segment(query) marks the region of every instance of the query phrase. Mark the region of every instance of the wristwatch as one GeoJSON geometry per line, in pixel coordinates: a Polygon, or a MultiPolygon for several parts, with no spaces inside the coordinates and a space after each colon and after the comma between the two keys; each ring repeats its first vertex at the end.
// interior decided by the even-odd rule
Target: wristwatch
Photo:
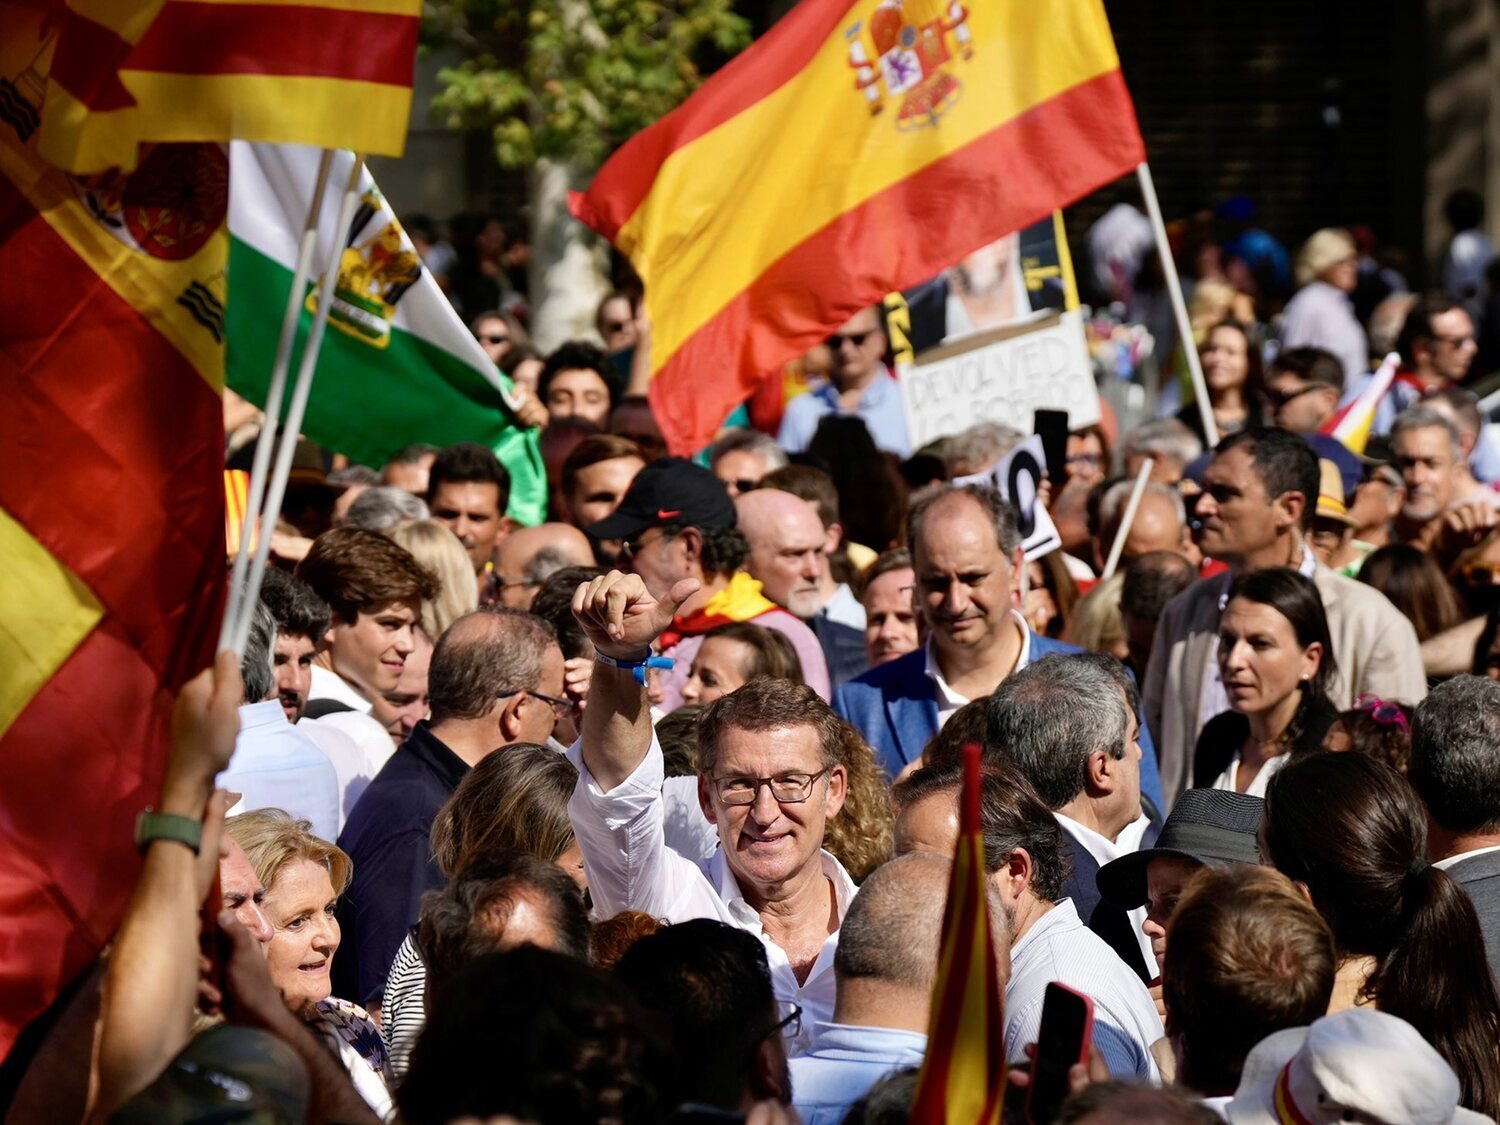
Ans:
{"type": "Polygon", "coordinates": [[[202,826],[200,822],[189,817],[176,814],[157,812],[148,807],[139,813],[135,827],[135,844],[143,854],[151,843],[158,840],[174,841],[185,845],[196,855],[200,853],[202,826]]]}

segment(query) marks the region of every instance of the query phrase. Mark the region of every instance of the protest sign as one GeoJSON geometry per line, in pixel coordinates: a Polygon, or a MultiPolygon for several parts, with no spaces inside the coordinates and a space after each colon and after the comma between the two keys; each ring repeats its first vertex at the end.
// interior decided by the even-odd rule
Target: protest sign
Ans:
{"type": "Polygon", "coordinates": [[[1046,408],[1068,411],[1070,429],[1084,428],[1101,420],[1099,399],[1079,313],[1073,311],[1045,313],[1039,319],[969,336],[918,356],[915,364],[899,368],[898,377],[912,448],[918,448],[935,439],[957,433],[980,421],[1002,422],[1026,434],[1032,430],[1034,410],[1046,408]]]}
{"type": "Polygon", "coordinates": [[[1033,435],[1014,449],[992,471],[956,478],[954,483],[959,485],[982,484],[994,487],[1016,507],[1024,555],[1027,562],[1041,557],[1061,547],[1060,536],[1046,508],[1037,502],[1045,473],[1043,444],[1040,436],[1033,435]]]}

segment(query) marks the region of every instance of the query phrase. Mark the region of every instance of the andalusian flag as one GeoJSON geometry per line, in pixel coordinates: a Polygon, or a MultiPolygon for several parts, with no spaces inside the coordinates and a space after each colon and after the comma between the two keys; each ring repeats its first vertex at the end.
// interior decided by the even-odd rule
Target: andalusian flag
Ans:
{"type": "MultiPolygon", "coordinates": [[[[133,174],[76,179],[48,165],[17,123],[39,115],[45,70],[34,70],[38,79],[0,92],[0,277],[5,278],[0,336],[0,620],[0,872],[0,1055],[111,937],[140,870],[132,836],[135,814],[159,797],[173,697],[182,683],[211,662],[225,591],[222,383],[228,158],[221,145],[147,145],[133,174]]],[[[34,66],[42,13],[0,5],[0,74],[16,77],[34,66]]]]}
{"type": "Polygon", "coordinates": [[[50,83],[41,121],[41,155],[56,165],[79,173],[134,168],[138,144],[145,141],[249,140],[349,148],[366,154],[401,155],[407,131],[421,0],[50,0],[54,11],[36,47],[51,57],[50,83]]]}
{"type": "MultiPolygon", "coordinates": [[[[342,258],[328,329],[319,356],[303,432],[316,442],[376,468],[402,447],[419,441],[441,446],[472,440],[493,448],[512,476],[510,516],[530,525],[546,519],[546,482],[535,429],[522,429],[504,403],[511,387],[453,310],[366,170],[361,178],[362,201],[348,230],[333,230],[353,156],[336,153],[324,195],[314,267],[319,274],[336,247],[342,258]]],[[[263,407],[303,228],[312,199],[320,156],[316,149],[236,143],[230,147],[230,298],[227,309],[229,386],[263,407]]],[[[309,284],[291,370],[296,371],[315,308],[316,276],[309,284]]]]}
{"type": "Polygon", "coordinates": [[[1319,429],[1319,433],[1336,438],[1355,454],[1363,455],[1367,445],[1380,404],[1395,380],[1400,364],[1400,355],[1392,351],[1385,359],[1358,396],[1326,421],[1319,429]]]}
{"type": "Polygon", "coordinates": [[[980,825],[981,754],[978,744],[966,745],[958,843],[951,872],[938,971],[931,1004],[928,1045],[909,1121],[923,1125],[998,1125],[1005,1087],[1002,1009],[986,893],[985,855],[980,825]]]}
{"type": "Polygon", "coordinates": [[[673,451],[686,454],[709,441],[723,418],[768,375],[821,340],[860,309],[928,279],[978,248],[1029,224],[1139,165],[1145,152],[1100,0],[802,0],[769,33],[718,73],[678,110],[626,143],[573,205],[574,214],[617,244],[642,276],[653,323],[651,401],[673,451]]]}

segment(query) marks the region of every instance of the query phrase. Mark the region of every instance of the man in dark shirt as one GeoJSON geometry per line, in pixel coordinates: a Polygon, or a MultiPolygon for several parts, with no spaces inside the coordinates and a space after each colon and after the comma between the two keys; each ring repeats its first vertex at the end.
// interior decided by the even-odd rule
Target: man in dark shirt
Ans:
{"type": "Polygon", "coordinates": [[[563,700],[563,658],[551,629],[537,617],[519,610],[491,607],[461,617],[443,634],[433,653],[429,676],[431,718],[418,725],[370,784],[353,809],[338,843],[353,861],[354,877],[337,910],[343,936],[340,956],[334,960],[334,993],[377,1010],[390,965],[406,933],[418,920],[422,895],[447,883],[432,856],[428,838],[435,816],[469,770],[490,754],[518,743],[546,743],[561,709],[572,706],[563,700]]]}

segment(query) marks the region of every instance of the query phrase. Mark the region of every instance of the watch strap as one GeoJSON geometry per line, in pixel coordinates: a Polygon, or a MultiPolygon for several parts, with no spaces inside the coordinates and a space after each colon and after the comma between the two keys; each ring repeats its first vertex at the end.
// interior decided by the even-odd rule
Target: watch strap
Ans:
{"type": "Polygon", "coordinates": [[[201,851],[202,823],[192,818],[176,814],[159,812],[147,808],[138,815],[135,830],[136,847],[143,853],[152,842],[159,840],[172,841],[184,844],[196,855],[201,851]]]}

